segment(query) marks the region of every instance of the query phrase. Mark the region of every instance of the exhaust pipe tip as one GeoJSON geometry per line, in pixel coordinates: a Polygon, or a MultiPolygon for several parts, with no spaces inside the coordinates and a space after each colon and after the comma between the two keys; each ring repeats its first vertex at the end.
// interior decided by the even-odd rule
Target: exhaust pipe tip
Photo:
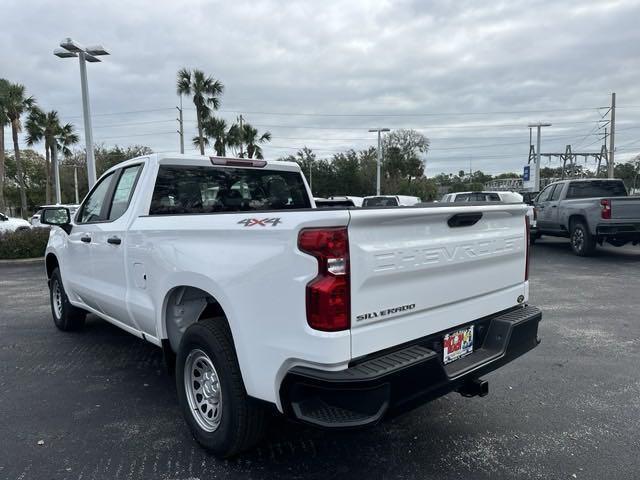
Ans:
{"type": "Polygon", "coordinates": [[[478,379],[474,379],[467,382],[461,387],[458,389],[458,393],[465,397],[472,397],[476,396],[483,397],[489,394],[489,386],[487,380],[478,379]]]}

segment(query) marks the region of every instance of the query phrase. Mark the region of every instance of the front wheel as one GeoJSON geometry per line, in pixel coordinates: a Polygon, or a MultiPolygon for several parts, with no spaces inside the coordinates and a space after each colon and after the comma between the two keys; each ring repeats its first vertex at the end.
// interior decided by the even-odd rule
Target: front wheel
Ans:
{"type": "Polygon", "coordinates": [[[62,282],[60,271],[57,267],[53,272],[49,281],[50,293],[50,301],[52,314],[54,322],[57,328],[63,331],[71,331],[81,329],[85,323],[86,311],[76,307],[71,304],[65,291],[62,282]]]}
{"type": "Polygon", "coordinates": [[[575,222],[571,230],[570,237],[570,241],[572,249],[577,256],[592,256],[596,248],[596,243],[587,226],[581,222],[575,222]]]}
{"type": "Polygon", "coordinates": [[[231,457],[255,445],[261,437],[265,428],[265,411],[248,397],[245,389],[228,325],[224,318],[213,318],[200,321],[192,325],[185,331],[178,350],[176,368],[176,379],[179,402],[185,419],[197,441],[205,448],[221,458],[231,457]]]}

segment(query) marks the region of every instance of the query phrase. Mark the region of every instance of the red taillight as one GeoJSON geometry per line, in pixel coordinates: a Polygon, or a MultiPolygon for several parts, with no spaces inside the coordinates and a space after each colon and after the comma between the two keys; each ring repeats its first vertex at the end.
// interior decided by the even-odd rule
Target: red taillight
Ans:
{"type": "Polygon", "coordinates": [[[345,226],[336,228],[315,228],[305,229],[300,232],[298,239],[298,249],[315,257],[318,262],[318,275],[306,286],[306,308],[308,324],[315,329],[325,331],[337,331],[350,329],[350,291],[348,234],[345,226]]]}
{"type": "Polygon", "coordinates": [[[524,280],[528,282],[529,274],[529,261],[530,239],[530,223],[529,219],[527,215],[525,215],[525,237],[526,235],[525,242],[525,257],[526,255],[525,264],[525,276],[524,280]]]}
{"type": "Polygon", "coordinates": [[[601,207],[601,218],[604,219],[611,219],[611,204],[609,199],[603,199],[600,201],[601,207]]]}

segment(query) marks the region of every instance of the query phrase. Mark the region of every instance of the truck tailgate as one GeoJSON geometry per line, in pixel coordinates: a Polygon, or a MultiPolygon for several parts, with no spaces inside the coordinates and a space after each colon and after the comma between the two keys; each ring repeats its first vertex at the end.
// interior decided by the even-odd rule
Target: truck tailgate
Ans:
{"type": "Polygon", "coordinates": [[[526,252],[525,217],[526,206],[519,204],[474,206],[442,206],[387,209],[350,210],[349,236],[351,273],[351,311],[352,357],[355,358],[454,327],[517,305],[519,295],[528,296],[528,283],[524,281],[526,252]],[[455,221],[461,219],[463,225],[455,227],[455,221]],[[448,221],[456,216],[451,225],[448,221]]]}
{"type": "Polygon", "coordinates": [[[631,219],[640,220],[640,197],[618,197],[616,198],[611,198],[611,207],[612,219],[617,220],[622,220],[631,219]]]}

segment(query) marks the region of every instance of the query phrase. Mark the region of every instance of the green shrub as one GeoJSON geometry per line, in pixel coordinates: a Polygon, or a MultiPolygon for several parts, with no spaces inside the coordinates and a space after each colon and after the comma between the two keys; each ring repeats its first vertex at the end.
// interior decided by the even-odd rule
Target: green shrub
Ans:
{"type": "Polygon", "coordinates": [[[14,232],[0,233],[0,259],[17,259],[43,257],[49,237],[49,229],[41,228],[27,230],[14,232]]]}

